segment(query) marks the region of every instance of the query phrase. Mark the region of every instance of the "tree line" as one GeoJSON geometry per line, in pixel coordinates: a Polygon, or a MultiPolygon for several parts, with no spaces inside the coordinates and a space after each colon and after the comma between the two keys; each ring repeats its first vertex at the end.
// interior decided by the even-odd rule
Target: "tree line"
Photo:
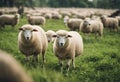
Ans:
{"type": "Polygon", "coordinates": [[[0,7],[10,7],[22,5],[29,7],[37,7],[35,6],[40,7],[74,7],[89,8],[104,8],[111,9],[109,8],[116,9],[120,9],[120,5],[118,4],[120,4],[120,0],[1,0],[0,5],[0,7]]]}

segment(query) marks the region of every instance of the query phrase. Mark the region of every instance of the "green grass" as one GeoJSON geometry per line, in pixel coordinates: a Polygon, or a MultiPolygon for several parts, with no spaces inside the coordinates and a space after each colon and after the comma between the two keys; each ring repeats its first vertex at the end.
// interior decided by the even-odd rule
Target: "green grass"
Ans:
{"type": "MultiPolygon", "coordinates": [[[[29,75],[31,75],[35,82],[120,82],[120,40],[120,30],[119,28],[119,32],[110,32],[106,30],[108,29],[104,29],[104,37],[103,35],[102,39],[95,39],[94,35],[86,36],[84,34],[80,33],[82,35],[84,43],[84,52],[81,56],[77,57],[75,62],[76,64],[76,68],[72,70],[72,68],[70,68],[69,74],[66,78],[65,74],[61,74],[60,69],[60,68],[58,65],[58,61],[56,57],[54,55],[52,51],[52,43],[49,44],[48,47],[46,54],[46,61],[45,68],[43,68],[41,67],[41,63],[42,59],[41,58],[41,54],[39,57],[39,63],[34,63],[36,62],[29,61],[29,63],[25,62],[25,56],[22,54],[21,53],[18,48],[17,41],[18,32],[19,32],[18,28],[27,23],[27,22],[26,18],[24,18],[20,20],[20,23],[13,28],[10,26],[6,26],[6,28],[4,29],[0,29],[0,49],[7,51],[7,52],[12,54],[12,56],[16,58],[23,66],[27,71],[29,75]]],[[[57,20],[49,19],[43,27],[45,31],[52,29],[52,30],[56,31],[60,29],[70,30],[64,25],[62,18],[61,20],[57,20]]]]}

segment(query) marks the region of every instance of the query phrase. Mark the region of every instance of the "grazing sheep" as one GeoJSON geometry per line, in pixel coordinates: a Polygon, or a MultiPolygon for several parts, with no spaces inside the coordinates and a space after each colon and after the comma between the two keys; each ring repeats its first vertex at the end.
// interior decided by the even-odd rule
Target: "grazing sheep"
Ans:
{"type": "Polygon", "coordinates": [[[117,18],[115,18],[109,17],[101,16],[101,20],[105,28],[106,27],[110,29],[110,31],[118,31],[118,29],[119,23],[117,18]]]}
{"type": "Polygon", "coordinates": [[[79,27],[82,21],[82,19],[74,18],[70,18],[69,20],[68,18],[67,24],[68,28],[72,31],[79,30],[79,27]]]}
{"type": "Polygon", "coordinates": [[[47,19],[51,19],[52,18],[52,14],[51,13],[47,13],[43,16],[47,19]]]}
{"type": "Polygon", "coordinates": [[[49,29],[46,33],[47,38],[48,42],[54,42],[55,38],[53,37],[52,36],[56,34],[54,31],[50,30],[49,29]]]}
{"type": "Polygon", "coordinates": [[[68,32],[64,30],[60,30],[55,33],[57,34],[52,36],[55,37],[56,37],[56,38],[53,45],[53,51],[55,55],[58,59],[61,67],[61,72],[63,68],[63,64],[62,61],[66,59],[68,60],[67,62],[66,69],[67,67],[67,71],[69,71],[70,63],[72,59],[72,65],[75,69],[75,62],[74,64],[75,60],[75,56],[76,57],[83,53],[83,42],[82,37],[79,35],[80,34],[74,31],[72,31],[68,32]]]}
{"type": "Polygon", "coordinates": [[[28,16],[28,20],[29,24],[34,25],[44,25],[46,23],[46,19],[44,17],[40,16],[32,16],[28,15],[27,18],[28,16]]]}
{"type": "Polygon", "coordinates": [[[100,37],[101,36],[103,35],[103,25],[100,21],[94,20],[85,20],[81,23],[80,28],[79,30],[84,33],[95,33],[95,35],[96,37],[98,33],[100,37]]]}
{"type": "Polygon", "coordinates": [[[5,25],[10,25],[14,27],[19,21],[19,14],[12,15],[6,14],[4,14],[0,16],[0,25],[1,27],[5,27],[5,25]]]}
{"type": "Polygon", "coordinates": [[[21,67],[20,63],[19,63],[9,54],[1,50],[0,51],[0,82],[33,82],[33,81],[28,75],[25,70],[21,67]]]}
{"type": "Polygon", "coordinates": [[[19,29],[20,31],[18,37],[18,43],[19,49],[25,56],[26,54],[26,60],[29,60],[29,56],[32,55],[33,55],[35,60],[38,61],[38,54],[42,53],[43,64],[44,64],[45,58],[45,52],[47,48],[48,44],[46,34],[45,36],[45,31],[40,27],[36,25],[32,25],[26,24],[24,25],[20,28],[19,29]]]}
{"type": "Polygon", "coordinates": [[[52,19],[61,19],[62,17],[62,15],[57,13],[53,13],[52,15],[52,19]]]}

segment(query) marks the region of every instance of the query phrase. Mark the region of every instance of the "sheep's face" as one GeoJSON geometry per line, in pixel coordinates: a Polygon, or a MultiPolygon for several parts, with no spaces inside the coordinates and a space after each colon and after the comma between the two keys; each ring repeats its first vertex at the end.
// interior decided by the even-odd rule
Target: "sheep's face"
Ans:
{"type": "Polygon", "coordinates": [[[32,29],[31,31],[31,29],[27,29],[19,28],[19,30],[22,30],[22,33],[25,39],[29,41],[32,37],[32,32],[36,32],[37,30],[36,29],[32,29]]]}
{"type": "Polygon", "coordinates": [[[51,36],[47,36],[48,43],[49,42],[53,39],[52,38],[51,36]]]}
{"type": "Polygon", "coordinates": [[[59,35],[53,35],[53,37],[57,37],[57,40],[56,40],[59,47],[64,47],[68,40],[68,37],[73,37],[70,35],[61,36],[59,35]]]}

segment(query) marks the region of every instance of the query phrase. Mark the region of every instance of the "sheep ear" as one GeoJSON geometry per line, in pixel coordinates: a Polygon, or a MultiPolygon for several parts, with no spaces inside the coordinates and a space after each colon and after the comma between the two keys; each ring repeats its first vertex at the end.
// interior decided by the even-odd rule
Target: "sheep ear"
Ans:
{"type": "Polygon", "coordinates": [[[52,35],[52,37],[57,37],[57,35],[52,35]]]}
{"type": "Polygon", "coordinates": [[[19,28],[20,31],[24,29],[23,28],[19,28]]]}
{"type": "Polygon", "coordinates": [[[32,31],[37,32],[38,30],[37,29],[33,29],[32,31]]]}

